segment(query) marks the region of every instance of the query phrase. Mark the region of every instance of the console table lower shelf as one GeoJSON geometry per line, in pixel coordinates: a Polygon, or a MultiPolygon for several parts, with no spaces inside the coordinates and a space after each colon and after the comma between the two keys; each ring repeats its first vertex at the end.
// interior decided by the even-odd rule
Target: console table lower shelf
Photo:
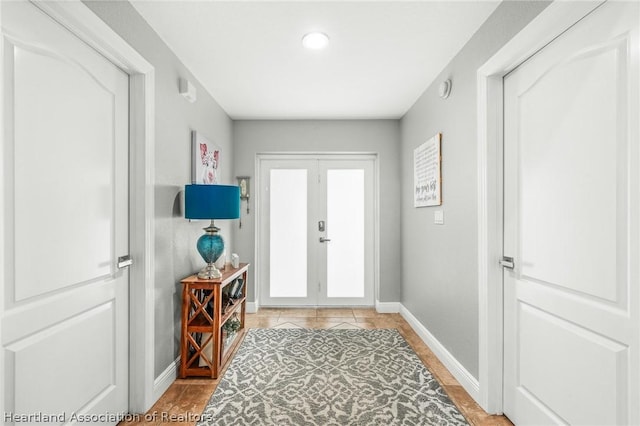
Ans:
{"type": "Polygon", "coordinates": [[[244,337],[245,323],[247,272],[249,264],[243,263],[237,269],[228,264],[219,279],[204,280],[194,275],[181,280],[183,291],[182,306],[181,351],[179,377],[196,376],[216,378],[229,361],[234,350],[244,337]]]}

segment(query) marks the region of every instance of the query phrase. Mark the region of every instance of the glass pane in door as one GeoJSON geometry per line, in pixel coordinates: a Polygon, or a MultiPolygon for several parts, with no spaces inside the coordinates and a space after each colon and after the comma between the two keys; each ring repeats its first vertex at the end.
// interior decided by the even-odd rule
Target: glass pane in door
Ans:
{"type": "Polygon", "coordinates": [[[364,241],[365,217],[364,213],[365,199],[365,180],[364,169],[329,169],[327,173],[327,236],[331,241],[327,242],[327,298],[364,297],[365,245],[364,241]]]}
{"type": "Polygon", "coordinates": [[[270,297],[307,297],[307,169],[271,169],[270,175],[270,297]]]}

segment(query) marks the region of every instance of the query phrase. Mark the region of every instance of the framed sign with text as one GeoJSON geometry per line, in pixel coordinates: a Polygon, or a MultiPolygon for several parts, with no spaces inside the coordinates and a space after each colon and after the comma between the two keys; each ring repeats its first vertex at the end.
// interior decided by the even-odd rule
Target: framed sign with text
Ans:
{"type": "Polygon", "coordinates": [[[438,206],[442,204],[441,189],[441,133],[438,133],[427,141],[414,150],[414,207],[438,206]]]}

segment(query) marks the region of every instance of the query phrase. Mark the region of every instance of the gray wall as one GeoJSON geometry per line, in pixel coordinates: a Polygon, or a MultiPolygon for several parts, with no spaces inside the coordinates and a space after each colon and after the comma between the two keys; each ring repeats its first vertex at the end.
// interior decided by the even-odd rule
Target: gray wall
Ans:
{"type": "Polygon", "coordinates": [[[502,3],[401,120],[402,144],[401,158],[402,170],[402,268],[403,272],[402,303],[448,350],[473,376],[478,377],[478,290],[477,259],[477,154],[476,71],[483,64],[549,3],[543,2],[508,2],[502,3]],[[413,173],[413,150],[439,131],[442,135],[442,207],[414,208],[412,195],[413,173]],[[452,93],[446,101],[437,96],[438,84],[449,77],[452,81],[452,93]],[[434,210],[443,210],[445,225],[434,225],[434,210]]]}
{"type": "MultiPolygon", "coordinates": [[[[174,54],[128,2],[116,1],[86,1],[86,5],[90,8],[155,67],[155,230],[156,234],[155,253],[155,376],[160,375],[179,355],[181,291],[180,280],[202,267],[204,263],[195,249],[196,240],[202,233],[203,222],[190,223],[184,219],[181,209],[181,195],[184,185],[191,182],[190,143],[192,129],[202,132],[207,138],[221,147],[221,183],[231,183],[233,162],[232,147],[232,122],[212,97],[208,94],[174,54]],[[191,104],[178,93],[178,83],[180,76],[189,79],[197,88],[197,101],[191,104]]],[[[222,228],[222,234],[230,247],[230,221],[221,221],[216,224],[222,228]]]]}
{"type": "MultiPolygon", "coordinates": [[[[256,154],[274,152],[378,152],[380,176],[380,287],[379,300],[383,302],[396,302],[400,300],[400,215],[399,122],[395,120],[355,120],[333,121],[312,120],[314,121],[234,121],[235,169],[237,175],[252,176],[252,186],[255,182],[255,164],[256,154]]],[[[255,200],[251,200],[251,209],[253,213],[247,216],[244,201],[243,206],[242,229],[235,229],[234,234],[235,247],[242,261],[254,263],[255,233],[255,200]]],[[[250,272],[250,283],[248,290],[249,301],[255,301],[255,272],[252,268],[250,272]]]]}

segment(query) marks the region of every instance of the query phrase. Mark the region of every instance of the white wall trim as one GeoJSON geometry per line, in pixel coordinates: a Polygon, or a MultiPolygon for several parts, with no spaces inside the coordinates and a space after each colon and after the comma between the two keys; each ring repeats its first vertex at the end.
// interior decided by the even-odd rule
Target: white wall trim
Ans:
{"type": "Polygon", "coordinates": [[[377,152],[314,152],[316,151],[302,152],[293,151],[291,152],[260,152],[256,153],[256,158],[257,162],[265,160],[306,160],[310,159],[327,160],[341,160],[347,158],[350,160],[377,160],[379,155],[377,152]]]}
{"type": "Polygon", "coordinates": [[[498,263],[502,254],[502,142],[502,126],[489,126],[488,123],[501,122],[502,112],[501,94],[502,90],[502,78],[486,77],[478,73],[478,100],[484,104],[478,111],[478,225],[479,333],[479,383],[481,384],[478,403],[488,412],[497,414],[502,412],[502,379],[503,364],[502,341],[502,313],[503,309],[502,292],[502,271],[498,263]],[[490,101],[488,93],[494,93],[490,101]]]}
{"type": "Polygon", "coordinates": [[[401,312],[401,304],[398,302],[381,302],[378,300],[375,301],[375,306],[376,312],[381,313],[397,313],[401,312]]]}
{"type": "Polygon", "coordinates": [[[133,75],[130,80],[131,106],[132,119],[130,126],[131,137],[130,154],[131,173],[130,196],[130,251],[133,259],[139,264],[131,270],[130,281],[130,411],[144,413],[154,404],[152,384],[154,377],[155,355],[155,334],[154,329],[155,303],[154,286],[155,260],[155,235],[154,200],[155,162],[154,158],[155,78],[153,71],[144,74],[133,75]]]}
{"type": "Polygon", "coordinates": [[[130,82],[130,253],[135,262],[130,269],[129,364],[129,409],[133,414],[147,411],[154,403],[154,287],[153,278],[155,272],[154,184],[155,68],[104,22],[79,0],[33,1],[40,8],[109,60],[129,74],[130,82]]]}
{"type": "MultiPolygon", "coordinates": [[[[254,189],[251,196],[254,202],[253,209],[255,213],[253,218],[254,226],[254,230],[253,271],[254,290],[253,294],[256,312],[258,312],[260,302],[261,286],[261,281],[259,277],[259,273],[263,267],[260,260],[260,252],[259,247],[263,237],[260,230],[260,219],[262,215],[260,206],[261,202],[260,193],[261,191],[254,189]]],[[[258,155],[254,159],[254,188],[260,188],[261,183],[259,178],[261,171],[261,161],[258,155]]]]}
{"type": "MultiPolygon", "coordinates": [[[[7,176],[5,169],[6,148],[4,118],[4,102],[0,102],[0,188],[5,188],[7,176]]],[[[4,316],[4,310],[5,302],[4,298],[6,286],[5,279],[5,273],[0,273],[0,371],[6,379],[5,364],[5,352],[2,343],[4,341],[2,332],[3,328],[2,319],[4,316]]],[[[2,194],[0,212],[0,241],[3,241],[0,245],[0,270],[6,271],[5,261],[6,257],[5,248],[6,242],[4,196],[4,189],[0,194],[2,194]]],[[[4,41],[0,45],[0,99],[4,99],[4,74],[5,70],[4,57],[4,41]]],[[[0,379],[0,395],[6,395],[5,390],[5,379],[0,379]]],[[[5,396],[0,399],[0,413],[6,413],[5,406],[5,396]]],[[[2,12],[2,2],[0,2],[0,32],[1,34],[2,12]]]]}
{"type": "Polygon", "coordinates": [[[245,309],[246,309],[246,313],[257,313],[259,309],[259,304],[256,300],[256,302],[246,302],[245,309]]]}
{"type": "Polygon", "coordinates": [[[497,414],[502,413],[503,389],[503,328],[502,269],[498,263],[502,255],[502,199],[503,191],[502,174],[503,118],[502,81],[503,77],[558,36],[599,5],[601,1],[582,2],[554,2],[545,9],[483,65],[477,70],[477,100],[478,138],[477,148],[478,188],[478,240],[479,340],[479,403],[486,412],[497,414]]]}
{"type": "Polygon", "coordinates": [[[178,357],[154,380],[153,393],[153,399],[157,401],[167,390],[176,379],[178,375],[178,368],[180,361],[180,357],[178,357]]]}
{"type": "Polygon", "coordinates": [[[456,379],[476,402],[479,398],[479,382],[440,342],[404,305],[400,305],[400,313],[402,316],[430,349],[456,379]]]}

